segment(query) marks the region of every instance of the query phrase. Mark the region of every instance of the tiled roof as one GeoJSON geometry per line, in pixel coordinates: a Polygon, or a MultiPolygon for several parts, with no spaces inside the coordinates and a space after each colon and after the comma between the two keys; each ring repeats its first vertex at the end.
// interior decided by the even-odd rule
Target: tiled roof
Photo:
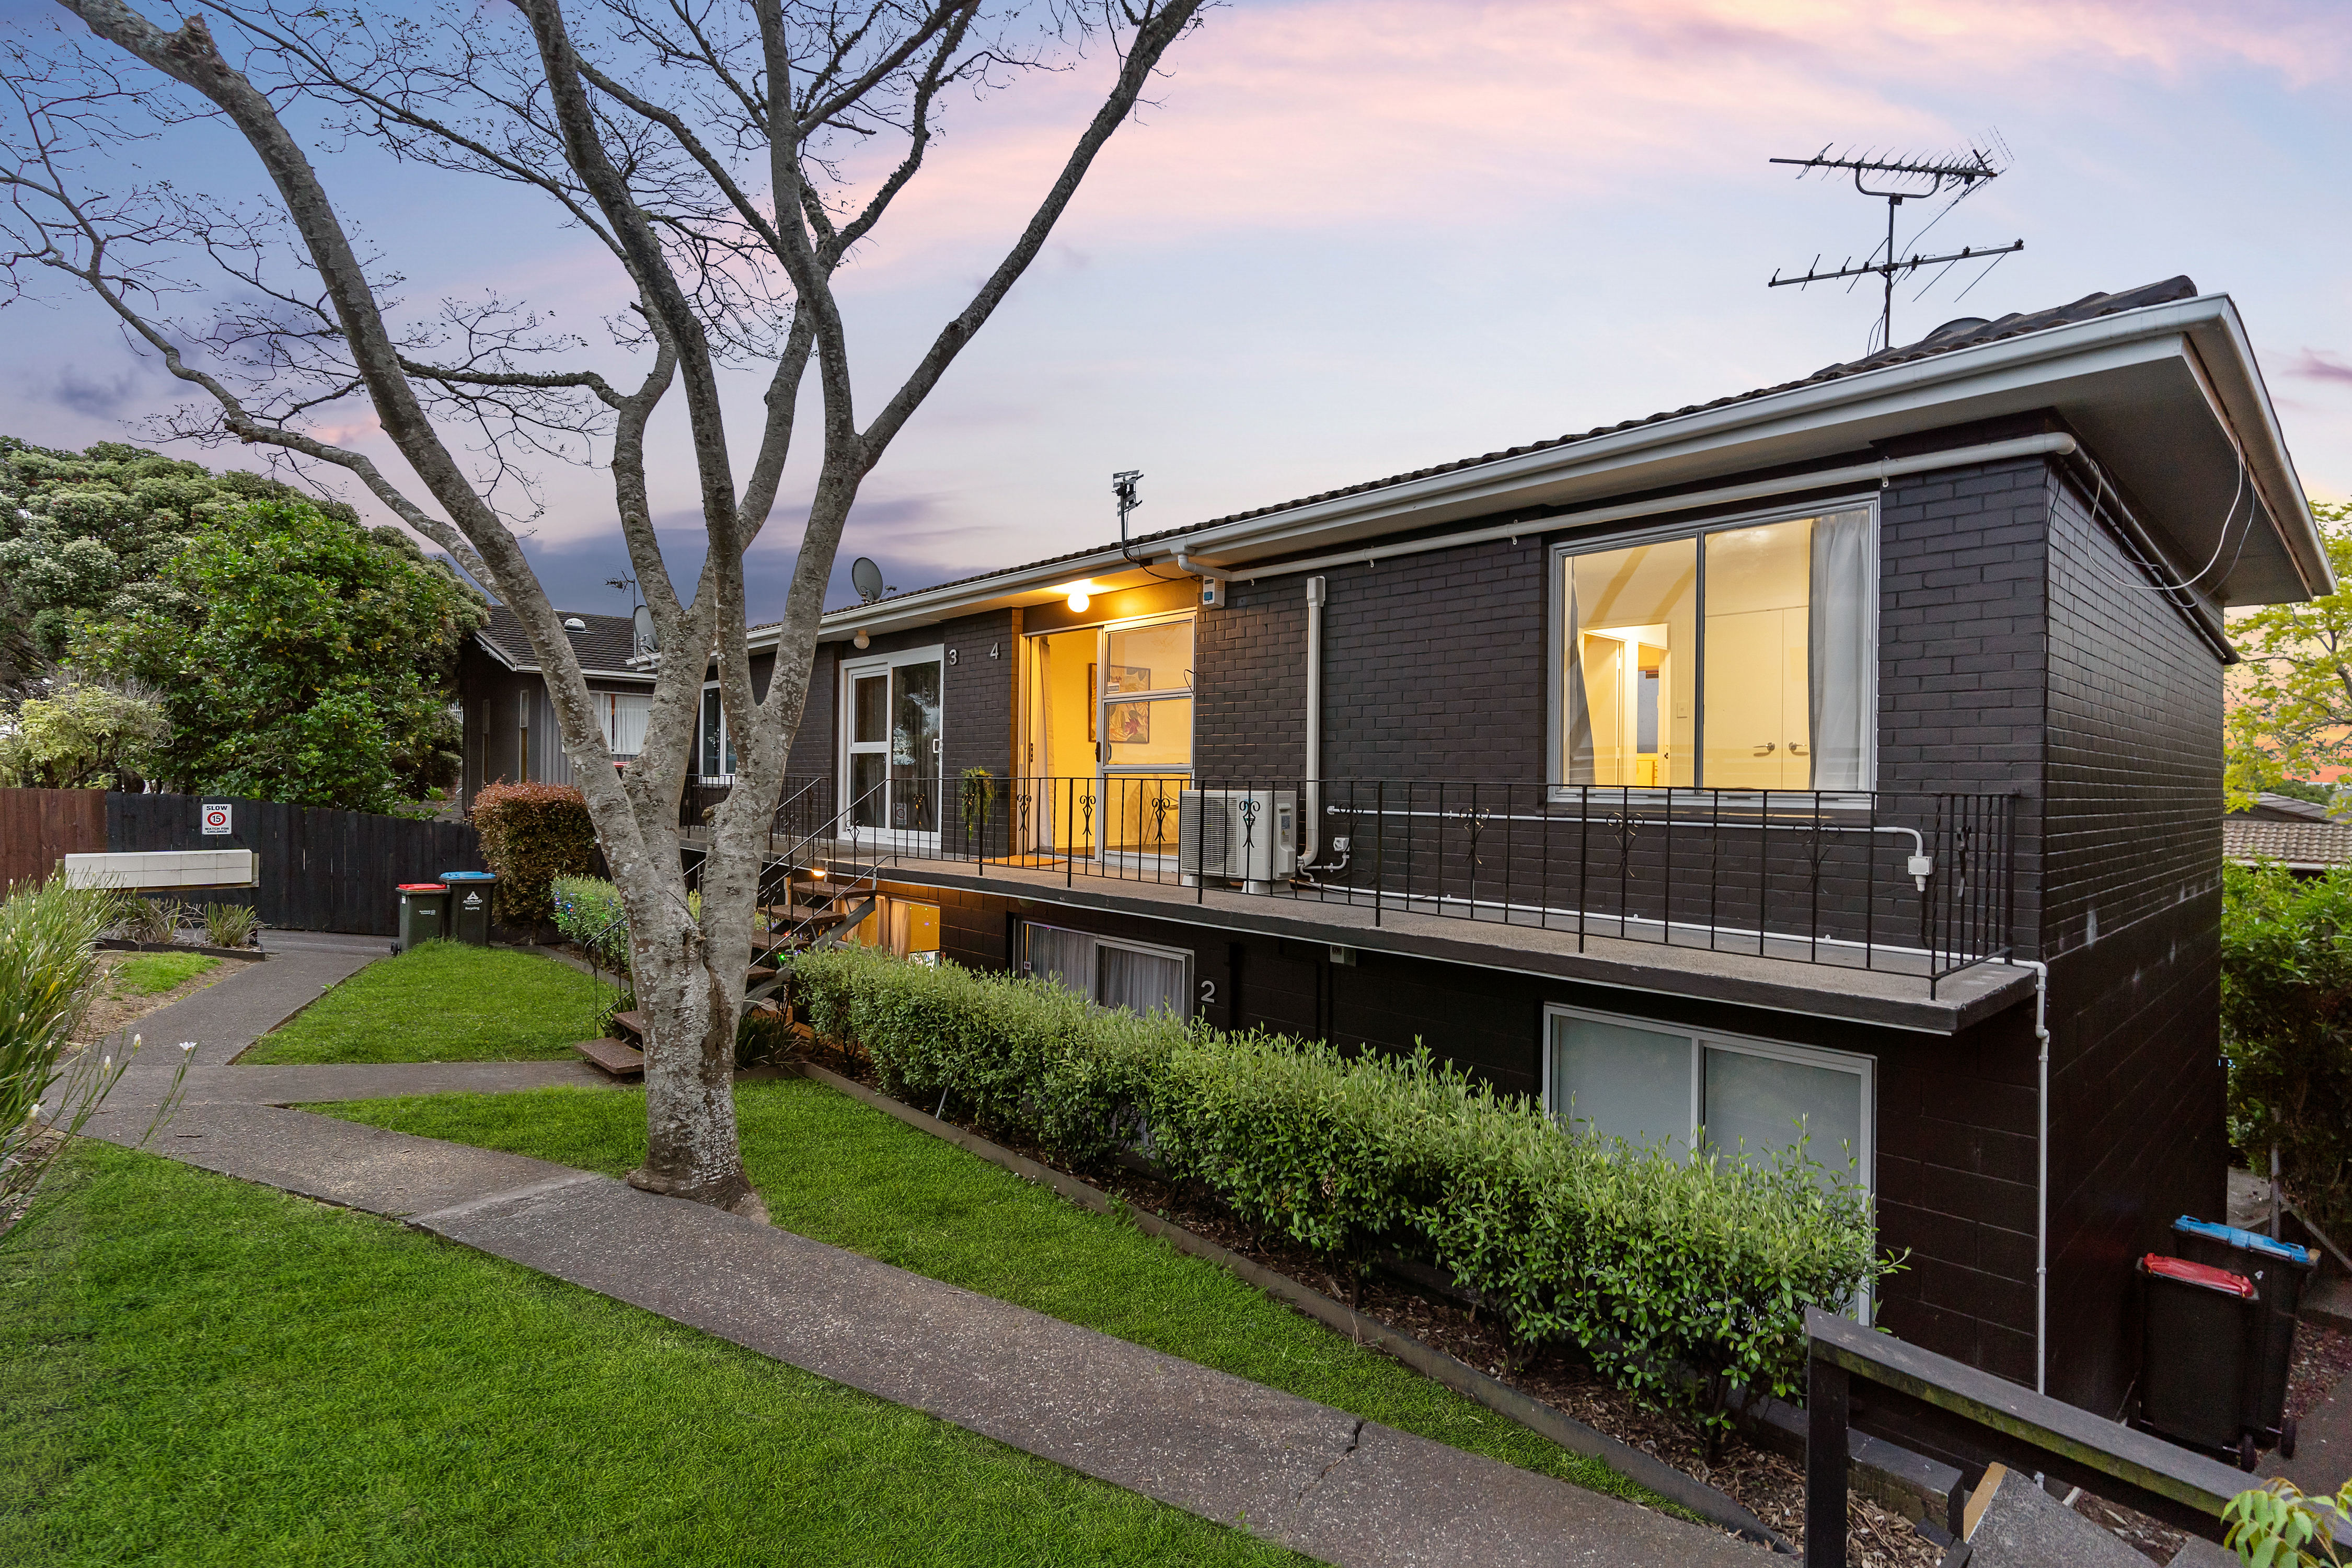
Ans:
{"type": "MultiPolygon", "coordinates": [[[[559,619],[579,618],[586,623],[586,631],[569,634],[583,669],[625,671],[635,647],[633,617],[558,611],[559,619]]],[[[478,635],[511,665],[535,668],[538,662],[518,616],[507,605],[493,605],[488,625],[478,635]]]]}
{"type": "Polygon", "coordinates": [[[2232,816],[2223,819],[2223,851],[2226,859],[2246,862],[2259,858],[2281,861],[2294,867],[2328,867],[2352,864],[2352,824],[2331,822],[2286,821],[2232,816]]]}
{"type": "MultiPolygon", "coordinates": [[[[2067,304],[2032,313],[2012,313],[1995,320],[1963,318],[1911,344],[1898,345],[1856,360],[1830,364],[1803,378],[1670,411],[1339,488],[1132,539],[1130,544],[1154,543],[1228,524],[1573,444],[1897,364],[2125,311],[2196,297],[2197,289],[2186,275],[2121,292],[2091,294],[2067,304]]],[[[981,581],[1020,567],[1003,567],[919,590],[929,592],[981,581]]],[[[1104,545],[1041,559],[1025,564],[1036,567],[1089,555],[1113,546],[1104,545]]],[[[845,605],[832,614],[857,607],[845,605]]]]}

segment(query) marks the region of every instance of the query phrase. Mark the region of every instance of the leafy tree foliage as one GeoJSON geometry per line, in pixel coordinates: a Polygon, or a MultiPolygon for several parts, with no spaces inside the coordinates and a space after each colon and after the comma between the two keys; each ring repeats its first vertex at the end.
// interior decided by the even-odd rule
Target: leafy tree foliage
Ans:
{"type": "Polygon", "coordinates": [[[2352,765],[2352,504],[2313,502],[2312,510],[2340,584],[2336,593],[2306,602],[2268,605],[2231,622],[2231,639],[2245,661],[2232,674],[2227,731],[2226,789],[2232,806],[2250,805],[2254,795],[2286,780],[2307,779],[2319,770],[2352,765]]]}
{"type": "Polygon", "coordinates": [[[487,617],[478,595],[393,528],[363,530],[302,500],[252,501],[198,522],[161,567],[154,594],[118,619],[79,616],[71,653],[79,665],[140,680],[161,692],[171,730],[156,761],[161,774],[191,790],[378,812],[422,798],[455,777],[461,735],[447,699],[461,638],[487,617]]]}
{"type": "MultiPolygon", "coordinates": [[[[123,443],[99,443],[78,454],[48,449],[0,435],[0,693],[37,693],[41,678],[63,657],[77,616],[123,620],[142,608],[176,608],[164,565],[195,530],[254,500],[300,501],[302,492],[258,474],[234,470],[214,475],[200,465],[123,443]]],[[[308,502],[355,528],[359,515],[346,504],[308,502]]]]}
{"type": "Polygon", "coordinates": [[[2280,865],[2225,868],[2221,1029],[2229,1067],[2228,1109],[2232,1142],[2259,1162],[2274,1142],[2281,1149],[2284,1180],[2296,1201],[2334,1235],[2352,1217],[2352,868],[2337,868],[2319,878],[2297,879],[2280,865]]]}
{"type": "Polygon", "coordinates": [[[67,683],[50,698],[26,700],[12,717],[0,719],[0,785],[41,788],[126,787],[154,771],[154,760],[168,729],[160,700],[144,690],[76,680],[67,683]]]}

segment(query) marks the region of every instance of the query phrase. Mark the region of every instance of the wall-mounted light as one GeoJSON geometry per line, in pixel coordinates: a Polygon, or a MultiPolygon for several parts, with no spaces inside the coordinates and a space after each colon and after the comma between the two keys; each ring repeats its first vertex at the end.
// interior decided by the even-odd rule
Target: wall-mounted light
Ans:
{"type": "Polygon", "coordinates": [[[1090,606],[1090,597],[1095,586],[1090,580],[1082,580],[1076,583],[1066,585],[1058,591],[1065,593],[1069,609],[1074,613],[1084,614],[1090,606]]]}
{"type": "Polygon", "coordinates": [[[870,646],[870,640],[866,629],[860,627],[854,632],[853,647],[863,651],[870,646]]]}

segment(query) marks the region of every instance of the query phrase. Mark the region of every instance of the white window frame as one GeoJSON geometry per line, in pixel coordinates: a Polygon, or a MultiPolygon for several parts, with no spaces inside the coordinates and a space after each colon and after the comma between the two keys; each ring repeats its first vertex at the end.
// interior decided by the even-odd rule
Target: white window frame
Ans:
{"type": "MultiPolygon", "coordinates": [[[[1560,1120],[1564,1108],[1556,1108],[1552,1069],[1552,1019],[1557,1016],[1579,1018],[1664,1035],[1686,1037],[1690,1042],[1690,1122],[1682,1141],[1685,1149],[1695,1147],[1704,1111],[1705,1052],[1709,1048],[1761,1057],[1853,1074],[1861,1079],[1861,1135],[1854,1155],[1854,1171],[1874,1233],[1877,1210],[1875,1173],[1878,1062],[1875,1056],[1803,1045],[1561,1004],[1545,1004],[1539,1031],[1540,1098],[1546,1114],[1566,1129],[1568,1124],[1560,1120]]],[[[1855,1317],[1866,1326],[1872,1321],[1873,1300],[1866,1290],[1855,1303],[1855,1317]]],[[[1827,1167],[1831,1162],[1815,1154],[1817,1162],[1827,1167]]]]}
{"type": "MultiPolygon", "coordinates": [[[[946,674],[949,668],[944,643],[843,660],[839,668],[836,776],[842,836],[855,842],[884,838],[916,850],[938,847],[940,829],[927,830],[854,826],[847,819],[852,798],[852,766],[856,683],[860,677],[887,676],[898,667],[935,662],[940,668],[939,814],[942,827],[949,804],[945,784],[945,747],[950,721],[946,674]]],[[[889,714],[886,694],[885,739],[881,743],[887,775],[889,714]]]]}
{"type": "MultiPolygon", "coordinates": [[[[1073,927],[1059,926],[1050,921],[1024,919],[1020,921],[1020,948],[1019,973],[1025,976],[1033,974],[1027,950],[1029,930],[1036,928],[1088,939],[1097,950],[1105,947],[1177,961],[1183,969],[1182,994],[1188,1016],[1199,1016],[1200,1001],[1194,978],[1195,956],[1192,950],[1109,936],[1073,927]]],[[[1089,1004],[1103,1005],[1092,993],[1098,984],[1098,970],[1089,966],[1089,1004]]]]}
{"type": "MultiPolygon", "coordinates": [[[[1707,788],[1704,765],[1705,725],[1706,552],[1704,535],[1860,510],[1870,512],[1866,574],[1870,589],[1864,629],[1873,682],[1864,710],[1876,712],[1876,669],[1882,613],[1880,572],[1881,519],[1878,493],[1869,492],[1768,510],[1612,532],[1585,533],[1555,542],[1548,549],[1547,773],[1549,797],[1556,803],[1574,802],[1587,787],[1637,800],[1664,800],[1668,786],[1579,785],[1568,782],[1568,737],[1564,728],[1568,619],[1565,562],[1575,556],[1686,539],[1696,539],[1696,637],[1692,661],[1694,785],[1675,785],[1679,790],[1707,788]]],[[[1864,793],[1877,789],[1876,725],[1866,727],[1863,771],[1864,793]]],[[[1823,792],[1832,800],[1849,792],[1823,792]]],[[[1853,805],[1867,805],[1856,793],[1853,805]]]]}
{"type": "Polygon", "coordinates": [[[599,689],[590,694],[600,705],[600,720],[609,751],[616,762],[625,762],[641,752],[642,746],[634,751],[623,752],[618,747],[620,706],[621,700],[627,699],[646,705],[646,721],[649,726],[651,694],[644,691],[599,689]]]}

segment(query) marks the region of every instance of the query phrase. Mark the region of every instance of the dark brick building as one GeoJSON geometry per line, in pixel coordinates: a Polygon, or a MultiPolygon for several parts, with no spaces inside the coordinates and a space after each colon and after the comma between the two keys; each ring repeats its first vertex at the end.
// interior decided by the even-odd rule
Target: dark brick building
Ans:
{"type": "Polygon", "coordinates": [[[1896,1334],[2112,1415],[2130,1383],[2131,1263],[2181,1211],[2221,1212],[2227,1163],[2217,1031],[2223,607],[2326,593],[2333,583],[2234,306],[2180,279],[2023,317],[1951,322],[1926,339],[1767,390],[1292,502],[829,614],[791,783],[832,803],[838,852],[878,867],[885,889],[957,962],[1050,973],[1108,1003],[1167,1006],[1377,1050],[1430,1049],[1604,1132],[1757,1152],[1797,1136],[1873,1193],[1883,1246],[1909,1257],[1872,1311],[1896,1334]]]}

